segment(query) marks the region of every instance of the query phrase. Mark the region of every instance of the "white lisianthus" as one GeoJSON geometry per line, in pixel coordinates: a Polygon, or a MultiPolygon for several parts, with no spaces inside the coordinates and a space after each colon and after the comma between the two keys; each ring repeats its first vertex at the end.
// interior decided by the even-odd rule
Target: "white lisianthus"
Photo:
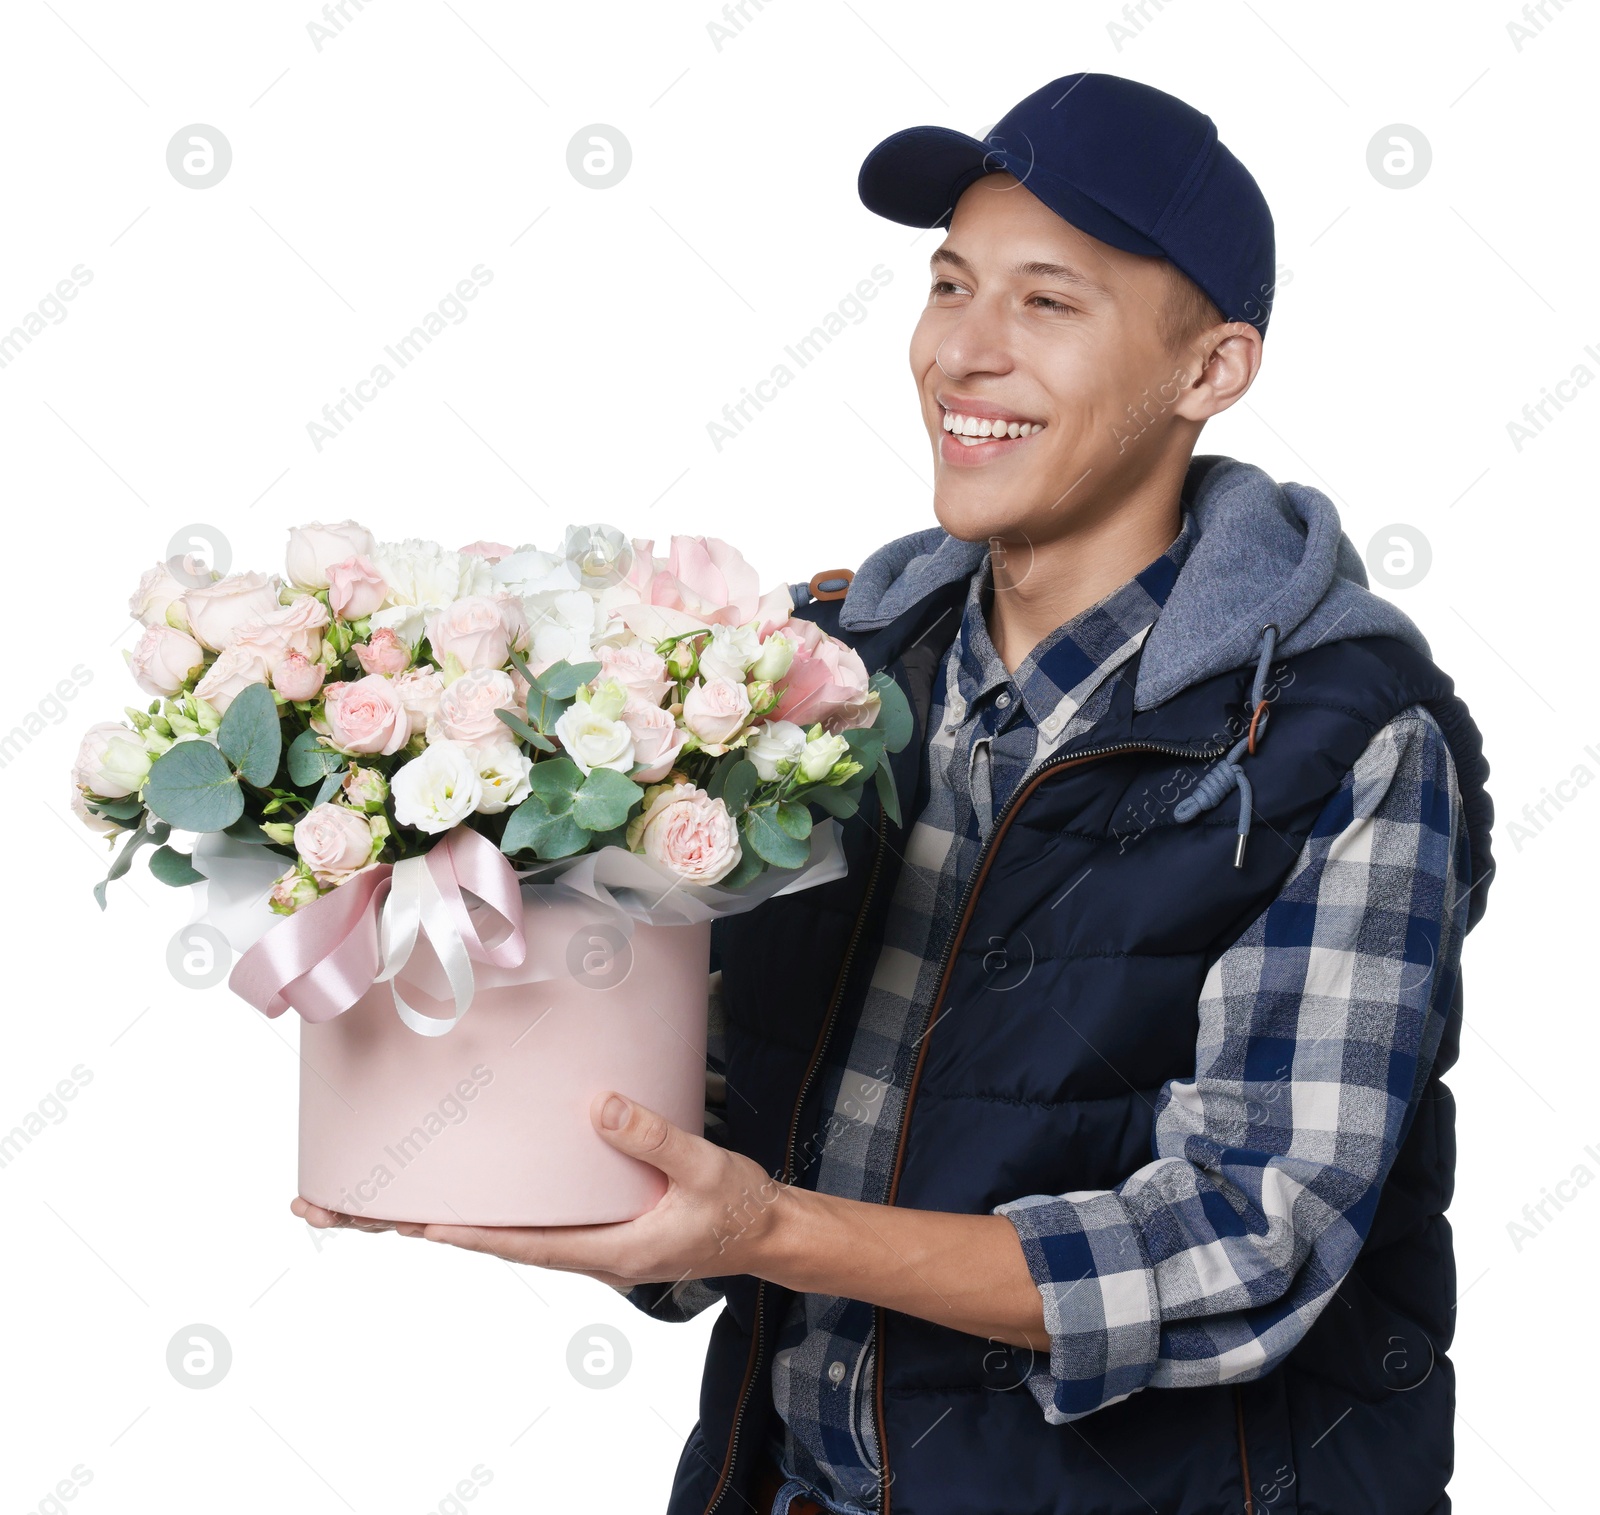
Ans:
{"type": "Polygon", "coordinates": [[[807,782],[818,782],[824,779],[839,760],[848,755],[849,746],[842,735],[824,732],[806,741],[799,758],[800,773],[807,782]]]}
{"type": "Polygon", "coordinates": [[[556,722],[552,730],[565,752],[585,775],[597,768],[611,768],[626,774],[635,764],[634,732],[625,722],[608,713],[609,703],[603,700],[598,703],[577,699],[556,722]]]}
{"type": "Polygon", "coordinates": [[[530,793],[529,775],[532,765],[531,759],[514,741],[495,738],[469,745],[468,751],[476,767],[483,793],[476,808],[479,814],[495,814],[521,803],[530,793]]]}
{"type": "MultiPolygon", "coordinates": [[[[481,556],[448,550],[436,542],[413,538],[395,543],[379,543],[371,556],[390,589],[387,605],[420,607],[425,611],[437,611],[459,599],[492,594],[494,587],[493,567],[481,556]]],[[[374,624],[395,625],[391,620],[379,621],[375,617],[374,624]]]]}
{"type": "Polygon", "coordinates": [[[785,720],[770,720],[759,724],[745,749],[746,755],[755,766],[762,781],[772,781],[781,777],[778,764],[793,764],[799,762],[807,744],[804,730],[798,724],[785,720]]]}
{"type": "Polygon", "coordinates": [[[700,674],[706,678],[724,678],[734,682],[743,682],[746,672],[761,654],[762,648],[753,625],[733,626],[716,623],[711,629],[711,637],[700,653],[700,674]]]}
{"type": "Polygon", "coordinates": [[[397,822],[431,834],[451,830],[477,810],[483,799],[483,786],[473,754],[464,744],[446,740],[428,744],[422,754],[400,767],[391,777],[390,788],[397,822]]]}
{"type": "Polygon", "coordinates": [[[760,653],[748,669],[748,676],[752,679],[770,683],[780,678],[789,671],[794,659],[795,649],[793,643],[780,633],[774,633],[761,643],[760,653]]]}
{"type": "Polygon", "coordinates": [[[493,583],[504,591],[523,597],[545,592],[569,591],[577,587],[572,568],[560,554],[523,546],[492,564],[493,583]]]}
{"type": "Polygon", "coordinates": [[[577,663],[594,660],[593,642],[602,625],[595,600],[582,588],[570,588],[557,592],[544,592],[523,596],[523,603],[530,630],[527,659],[535,671],[560,660],[577,663]]]}

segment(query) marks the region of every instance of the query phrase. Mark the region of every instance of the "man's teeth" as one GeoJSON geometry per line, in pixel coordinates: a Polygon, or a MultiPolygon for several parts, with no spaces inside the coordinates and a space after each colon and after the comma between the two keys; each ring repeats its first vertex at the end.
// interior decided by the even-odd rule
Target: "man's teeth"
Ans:
{"type": "Polygon", "coordinates": [[[946,410],[942,420],[943,429],[951,433],[966,446],[974,446],[987,439],[1002,438],[1014,439],[1031,435],[1044,429],[1041,423],[993,420],[962,415],[946,410]]]}

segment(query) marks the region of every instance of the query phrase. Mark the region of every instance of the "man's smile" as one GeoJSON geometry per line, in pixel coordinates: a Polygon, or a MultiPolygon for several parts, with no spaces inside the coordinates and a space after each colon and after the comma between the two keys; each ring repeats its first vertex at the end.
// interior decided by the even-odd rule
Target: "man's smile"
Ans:
{"type": "Polygon", "coordinates": [[[942,428],[946,435],[941,441],[940,454],[944,461],[964,464],[979,463],[1009,452],[1032,436],[1045,429],[1045,424],[991,403],[952,396],[937,398],[942,410],[942,428]]]}

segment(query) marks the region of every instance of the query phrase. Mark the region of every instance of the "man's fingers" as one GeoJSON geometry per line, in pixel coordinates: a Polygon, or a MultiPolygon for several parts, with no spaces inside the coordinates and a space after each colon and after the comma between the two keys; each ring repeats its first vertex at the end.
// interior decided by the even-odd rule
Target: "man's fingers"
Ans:
{"type": "Polygon", "coordinates": [[[611,1145],[660,1169],[670,1177],[688,1180],[703,1169],[704,1148],[709,1145],[703,1136],[692,1134],[675,1125],[664,1116],[613,1091],[608,1091],[597,1096],[591,1107],[591,1116],[599,1132],[611,1145]]]}

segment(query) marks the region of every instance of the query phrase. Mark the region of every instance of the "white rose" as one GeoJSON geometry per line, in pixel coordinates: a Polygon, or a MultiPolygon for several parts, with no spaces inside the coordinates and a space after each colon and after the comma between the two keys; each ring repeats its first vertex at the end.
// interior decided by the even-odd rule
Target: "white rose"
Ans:
{"type": "Polygon", "coordinates": [[[328,568],[356,556],[370,556],[377,546],[370,530],[351,519],[329,525],[314,522],[290,529],[286,561],[288,576],[293,583],[307,589],[326,589],[329,585],[328,568]]]}
{"type": "Polygon", "coordinates": [[[189,676],[204,660],[204,651],[198,642],[186,633],[159,623],[153,623],[148,626],[129,659],[129,666],[140,689],[151,695],[170,696],[181,690],[189,676]]]}
{"type": "Polygon", "coordinates": [[[586,774],[597,768],[612,768],[626,774],[635,764],[633,731],[623,720],[611,718],[586,701],[576,700],[554,724],[554,734],[569,757],[586,774]]]}
{"type": "Polygon", "coordinates": [[[431,834],[452,829],[478,808],[483,798],[483,787],[474,757],[465,745],[447,740],[430,744],[421,755],[398,768],[389,781],[397,822],[431,834]]]}
{"type": "Polygon", "coordinates": [[[843,736],[826,732],[806,742],[799,759],[801,776],[808,782],[817,782],[824,779],[838,760],[848,754],[849,746],[843,736]]]}
{"type": "Polygon", "coordinates": [[[519,804],[530,794],[531,759],[514,741],[492,739],[470,745],[468,749],[478,774],[483,792],[476,809],[480,814],[495,814],[519,804]]]}
{"type": "Polygon", "coordinates": [[[690,686],[685,696],[682,715],[684,724],[700,741],[703,750],[714,755],[725,751],[749,718],[751,711],[749,695],[743,683],[732,679],[714,677],[690,686]]]}
{"type": "Polygon", "coordinates": [[[719,677],[734,682],[743,682],[747,671],[761,654],[761,644],[752,625],[732,626],[717,623],[711,629],[711,638],[701,651],[699,665],[702,676],[708,678],[719,677]]]}
{"type": "Polygon", "coordinates": [[[73,782],[79,788],[104,799],[122,798],[136,793],[142,788],[153,760],[138,733],[119,723],[103,721],[91,727],[84,735],[72,771],[73,782]]]}
{"type": "Polygon", "coordinates": [[[769,720],[759,724],[745,748],[746,755],[755,766],[762,781],[773,781],[781,776],[776,765],[780,763],[798,763],[806,743],[805,731],[798,724],[785,720],[769,720]]]}

